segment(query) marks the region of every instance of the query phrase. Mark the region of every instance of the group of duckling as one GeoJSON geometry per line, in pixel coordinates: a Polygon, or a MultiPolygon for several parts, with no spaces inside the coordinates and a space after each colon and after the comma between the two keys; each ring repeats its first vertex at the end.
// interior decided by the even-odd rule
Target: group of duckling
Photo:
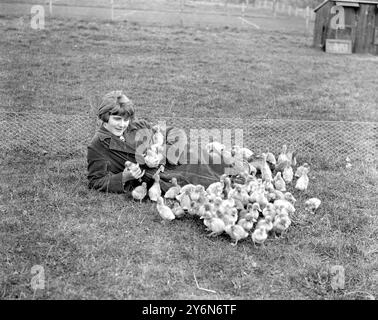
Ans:
{"type": "MultiPolygon", "coordinates": [[[[233,146],[231,152],[226,152],[220,143],[212,143],[207,146],[209,154],[222,158],[240,171],[222,175],[219,182],[213,183],[206,188],[201,185],[188,184],[180,187],[175,177],[171,179],[172,185],[163,196],[159,182],[159,173],[165,169],[162,165],[154,176],[155,183],[148,191],[144,183],[132,191],[133,198],[140,201],[148,194],[151,201],[156,201],[156,208],[163,221],[170,221],[188,215],[197,216],[201,219],[209,232],[209,236],[216,236],[226,233],[233,239],[232,245],[237,245],[238,241],[251,237],[255,244],[263,244],[270,234],[277,237],[286,232],[292,223],[292,217],[296,209],[294,207],[296,200],[292,194],[286,190],[287,185],[293,182],[294,177],[298,178],[295,184],[295,189],[302,191],[307,190],[309,182],[308,173],[311,167],[306,163],[297,167],[295,173],[293,169],[297,164],[296,157],[293,149],[284,145],[277,159],[269,150],[256,157],[250,149],[233,146]],[[237,160],[241,160],[238,165],[237,160]]],[[[314,213],[322,202],[316,198],[310,198],[305,203],[305,210],[314,213]]]]}

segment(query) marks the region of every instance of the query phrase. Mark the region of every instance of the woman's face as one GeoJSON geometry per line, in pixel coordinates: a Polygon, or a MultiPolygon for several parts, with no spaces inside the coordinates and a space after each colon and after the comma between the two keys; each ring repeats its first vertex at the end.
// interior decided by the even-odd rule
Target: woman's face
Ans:
{"type": "Polygon", "coordinates": [[[105,126],[104,127],[113,134],[117,136],[122,136],[124,132],[128,126],[130,121],[128,118],[127,121],[124,117],[116,115],[110,115],[109,117],[109,121],[103,125],[105,126]]]}

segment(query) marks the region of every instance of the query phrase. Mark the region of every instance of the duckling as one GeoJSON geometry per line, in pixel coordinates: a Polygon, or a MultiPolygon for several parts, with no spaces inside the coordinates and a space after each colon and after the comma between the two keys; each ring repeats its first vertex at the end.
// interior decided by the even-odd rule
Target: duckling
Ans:
{"type": "Polygon", "coordinates": [[[164,138],[163,131],[161,126],[157,124],[158,125],[154,125],[152,128],[153,133],[152,138],[153,143],[162,146],[164,143],[164,138]]]}
{"type": "Polygon", "coordinates": [[[236,246],[238,242],[239,241],[248,237],[249,233],[245,231],[243,227],[239,225],[226,225],[224,229],[227,234],[233,239],[236,241],[233,243],[231,243],[231,245],[236,246]]]}
{"type": "Polygon", "coordinates": [[[240,210],[245,208],[243,207],[248,204],[249,200],[249,196],[248,193],[244,190],[243,190],[242,186],[238,185],[237,185],[233,191],[229,196],[230,196],[230,199],[234,199],[238,209],[240,210]]]}
{"type": "Polygon", "coordinates": [[[200,201],[200,199],[205,197],[206,193],[204,186],[200,185],[196,185],[194,189],[190,194],[191,199],[194,201],[200,201]]]}
{"type": "Polygon", "coordinates": [[[175,219],[175,215],[174,214],[170,208],[164,204],[164,200],[163,198],[159,196],[157,199],[157,203],[156,207],[159,214],[163,220],[164,221],[170,221],[175,219]]]}
{"type": "Polygon", "coordinates": [[[149,168],[155,168],[159,166],[159,164],[162,159],[161,155],[155,152],[151,149],[148,149],[144,157],[144,160],[146,164],[149,168]]]}
{"type": "Polygon", "coordinates": [[[286,153],[286,155],[289,161],[289,165],[292,166],[296,166],[296,164],[297,164],[295,151],[293,145],[289,145],[289,147],[286,153]]]}
{"type": "Polygon", "coordinates": [[[265,228],[267,232],[271,231],[273,228],[273,221],[271,217],[269,216],[268,216],[263,219],[260,219],[257,223],[256,228],[265,228]]]}
{"type": "Polygon", "coordinates": [[[283,215],[281,214],[277,216],[273,224],[273,231],[277,236],[277,234],[280,235],[288,229],[291,224],[291,222],[290,218],[286,215],[283,215]]]}
{"type": "Polygon", "coordinates": [[[132,195],[133,199],[141,201],[140,202],[140,204],[147,194],[147,183],[145,182],[143,182],[142,185],[138,186],[132,191],[132,195]]]}
{"type": "Polygon", "coordinates": [[[302,176],[303,171],[306,169],[310,170],[310,166],[306,163],[305,163],[301,166],[300,166],[296,169],[295,176],[298,177],[302,176]]]}
{"type": "Polygon", "coordinates": [[[283,192],[287,191],[286,190],[286,184],[284,180],[281,175],[281,172],[277,172],[276,177],[275,175],[273,182],[274,180],[274,185],[276,189],[277,190],[283,192]]]}
{"type": "Polygon", "coordinates": [[[224,183],[223,196],[226,200],[227,199],[229,198],[229,194],[232,193],[231,181],[230,177],[226,177],[224,180],[224,183]]]}
{"type": "Polygon", "coordinates": [[[171,209],[176,218],[180,218],[184,216],[185,215],[185,211],[184,210],[180,205],[178,202],[174,202],[173,207],[172,209],[171,209]]]}
{"type": "Polygon", "coordinates": [[[251,215],[255,223],[258,219],[259,218],[261,209],[258,203],[254,203],[252,204],[248,204],[247,206],[248,214],[251,215]]]}
{"type": "Polygon", "coordinates": [[[298,179],[295,186],[296,189],[302,191],[306,191],[308,187],[309,181],[308,174],[307,176],[308,170],[309,169],[305,168],[302,173],[302,174],[298,179]]]}
{"type": "Polygon", "coordinates": [[[187,189],[182,193],[182,191],[176,198],[179,202],[181,207],[185,210],[189,210],[191,208],[191,204],[190,191],[191,190],[187,189]]]}
{"type": "Polygon", "coordinates": [[[282,207],[283,208],[290,214],[293,214],[295,212],[295,208],[292,203],[285,199],[274,200],[274,206],[276,209],[277,210],[282,207]]]}
{"type": "Polygon", "coordinates": [[[171,180],[171,183],[174,185],[168,189],[164,196],[164,198],[172,199],[176,199],[176,196],[180,194],[181,190],[181,187],[178,185],[177,180],[174,176],[171,180]]]}
{"type": "Polygon", "coordinates": [[[315,212],[319,207],[321,203],[321,200],[317,198],[310,198],[312,199],[308,199],[305,203],[305,210],[311,212],[311,213],[315,213],[315,212]]]}
{"type": "Polygon", "coordinates": [[[227,210],[223,213],[223,220],[226,226],[229,225],[233,225],[237,222],[238,218],[238,212],[236,208],[231,208],[227,210]]]}
{"type": "Polygon", "coordinates": [[[262,155],[263,164],[262,162],[261,175],[263,181],[271,182],[272,180],[272,172],[269,166],[266,161],[267,157],[267,156],[264,152],[262,155]]]}
{"type": "Polygon", "coordinates": [[[284,199],[288,201],[294,205],[297,200],[296,200],[292,194],[293,193],[287,192],[285,192],[284,197],[284,199]]]}
{"type": "Polygon", "coordinates": [[[148,191],[148,194],[151,201],[157,201],[157,200],[161,195],[162,192],[160,186],[160,176],[158,175],[154,175],[154,179],[155,181],[154,183],[148,191]]]}
{"type": "Polygon", "coordinates": [[[266,154],[267,156],[266,161],[272,165],[274,168],[277,162],[275,157],[273,153],[269,152],[269,148],[267,146],[266,150],[266,154]]]}
{"type": "Polygon", "coordinates": [[[259,205],[262,210],[267,206],[269,202],[268,201],[263,191],[259,193],[258,194],[256,198],[256,201],[259,205]]]}
{"type": "Polygon", "coordinates": [[[191,200],[190,206],[188,210],[188,213],[191,215],[199,215],[200,204],[196,201],[191,200]]]}
{"type": "Polygon", "coordinates": [[[268,237],[268,236],[267,232],[265,228],[256,228],[251,235],[252,241],[253,239],[254,244],[263,244],[268,237]]]}
{"type": "Polygon", "coordinates": [[[210,184],[206,190],[207,193],[212,197],[221,197],[221,196],[223,192],[224,186],[224,182],[222,181],[218,182],[217,182],[210,184]]]}
{"type": "Polygon", "coordinates": [[[221,218],[212,216],[208,218],[206,218],[204,219],[204,223],[209,231],[211,231],[210,235],[209,233],[208,236],[210,237],[217,236],[221,234],[225,231],[225,227],[226,227],[224,222],[221,218]]]}
{"type": "Polygon", "coordinates": [[[214,217],[216,216],[214,209],[214,206],[210,203],[206,203],[202,205],[201,205],[198,210],[198,214],[199,216],[204,218],[209,217],[207,218],[214,217]]]}
{"type": "Polygon", "coordinates": [[[194,191],[195,187],[195,185],[193,184],[186,184],[188,185],[183,185],[185,186],[181,187],[181,189],[180,193],[182,194],[186,192],[188,189],[190,194],[191,193],[194,191]]]}
{"type": "Polygon", "coordinates": [[[276,214],[276,209],[273,203],[269,203],[264,209],[262,212],[263,216],[266,217],[268,216],[271,217],[273,220],[276,214]]]}
{"type": "Polygon", "coordinates": [[[231,154],[234,158],[243,159],[247,160],[248,159],[252,157],[254,153],[249,149],[245,147],[237,146],[239,145],[234,145],[231,149],[231,154]]]}
{"type": "MultiPolygon", "coordinates": [[[[248,232],[253,228],[254,224],[254,218],[250,215],[246,215],[245,217],[238,220],[237,225],[239,225],[243,227],[246,232],[248,232]]],[[[240,212],[239,215],[240,217],[240,212]]]]}
{"type": "MultiPolygon", "coordinates": [[[[287,146],[285,143],[282,147],[281,152],[278,157],[277,161],[276,170],[277,170],[284,164],[287,162],[291,163],[287,155],[287,146]]],[[[278,170],[280,171],[282,171],[283,170],[278,170]]]]}
{"type": "Polygon", "coordinates": [[[290,183],[292,182],[294,173],[293,174],[293,169],[288,162],[286,165],[283,171],[282,176],[284,180],[286,183],[290,183]]]}

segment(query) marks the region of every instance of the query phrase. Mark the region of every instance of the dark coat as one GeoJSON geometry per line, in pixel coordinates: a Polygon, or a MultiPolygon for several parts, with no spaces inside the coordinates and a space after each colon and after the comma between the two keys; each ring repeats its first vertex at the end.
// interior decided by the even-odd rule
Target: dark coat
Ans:
{"type": "MultiPolygon", "coordinates": [[[[142,184],[138,180],[134,180],[127,182],[123,186],[122,179],[122,173],[125,167],[125,161],[129,160],[136,163],[136,149],[143,143],[135,139],[138,130],[143,129],[152,132],[150,123],[144,120],[136,120],[130,124],[124,135],[125,141],[114,135],[102,126],[98,129],[89,146],[87,156],[89,188],[95,189],[106,192],[125,193],[129,194],[136,186],[142,184]]],[[[182,186],[188,184],[200,184],[207,188],[211,183],[219,181],[220,176],[224,173],[226,165],[222,164],[201,164],[201,156],[205,158],[204,150],[199,150],[200,155],[198,161],[194,164],[187,146],[186,136],[178,142],[184,144],[182,146],[185,151],[181,154],[178,166],[166,162],[164,173],[160,173],[160,183],[162,191],[166,192],[172,185],[170,181],[172,177],[176,177],[178,184],[182,186]],[[186,161],[188,164],[179,164],[186,161]]],[[[157,169],[155,168],[149,168],[145,165],[140,165],[141,169],[145,169],[145,174],[141,179],[146,182],[149,188],[153,183],[153,175],[157,169]]],[[[167,130],[167,148],[176,142],[169,138],[170,132],[177,128],[168,127],[167,130]]]]}

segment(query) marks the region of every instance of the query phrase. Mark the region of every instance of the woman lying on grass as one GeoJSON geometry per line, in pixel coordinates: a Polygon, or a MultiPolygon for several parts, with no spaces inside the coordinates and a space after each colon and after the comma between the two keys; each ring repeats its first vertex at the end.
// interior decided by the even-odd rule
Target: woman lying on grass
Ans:
{"type": "MultiPolygon", "coordinates": [[[[106,192],[125,193],[131,194],[132,190],[144,181],[149,188],[154,182],[153,176],[158,168],[149,168],[142,159],[147,149],[152,143],[151,139],[153,132],[153,125],[145,120],[136,120],[133,104],[121,91],[112,91],[104,96],[98,111],[98,116],[103,122],[90,143],[87,155],[89,188],[95,189],[106,192]],[[140,164],[129,168],[125,168],[126,161],[140,164]]],[[[173,127],[168,127],[165,131],[165,155],[160,164],[165,165],[164,172],[160,173],[160,186],[164,193],[173,185],[169,181],[175,176],[179,185],[194,184],[200,184],[206,187],[212,183],[217,182],[227,166],[223,164],[209,164],[204,150],[199,150],[200,154],[193,157],[192,152],[187,150],[187,139],[184,131],[173,127]]]]}

